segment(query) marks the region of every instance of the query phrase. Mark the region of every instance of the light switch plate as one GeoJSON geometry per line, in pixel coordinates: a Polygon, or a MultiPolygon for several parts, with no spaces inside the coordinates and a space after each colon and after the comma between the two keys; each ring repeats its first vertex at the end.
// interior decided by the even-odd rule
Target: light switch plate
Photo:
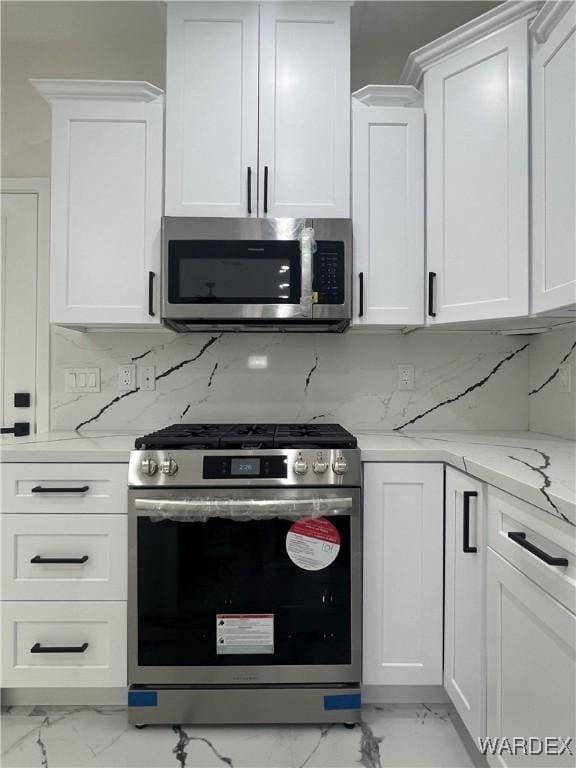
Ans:
{"type": "Polygon", "coordinates": [[[100,368],[66,368],[64,372],[65,376],[65,391],[71,393],[97,393],[101,391],[100,368]]]}

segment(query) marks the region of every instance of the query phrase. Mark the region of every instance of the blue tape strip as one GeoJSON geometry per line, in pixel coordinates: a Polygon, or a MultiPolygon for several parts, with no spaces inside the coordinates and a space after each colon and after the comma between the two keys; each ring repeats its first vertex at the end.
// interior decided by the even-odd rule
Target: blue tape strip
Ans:
{"type": "Polygon", "coordinates": [[[324,696],[324,710],[334,710],[357,709],[361,709],[361,694],[342,694],[338,695],[332,695],[324,696]]]}
{"type": "Polygon", "coordinates": [[[157,691],[128,691],[128,707],[156,707],[158,704],[158,695],[157,691]]]}

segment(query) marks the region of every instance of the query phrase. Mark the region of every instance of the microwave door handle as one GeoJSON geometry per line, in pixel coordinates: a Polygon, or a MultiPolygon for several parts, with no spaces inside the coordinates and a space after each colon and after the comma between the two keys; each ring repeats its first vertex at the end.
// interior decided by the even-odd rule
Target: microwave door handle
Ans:
{"type": "Polygon", "coordinates": [[[313,238],[305,237],[304,238],[301,233],[300,238],[301,270],[301,293],[300,304],[302,317],[308,319],[312,319],[313,310],[312,297],[313,273],[313,259],[312,246],[313,238]]]}

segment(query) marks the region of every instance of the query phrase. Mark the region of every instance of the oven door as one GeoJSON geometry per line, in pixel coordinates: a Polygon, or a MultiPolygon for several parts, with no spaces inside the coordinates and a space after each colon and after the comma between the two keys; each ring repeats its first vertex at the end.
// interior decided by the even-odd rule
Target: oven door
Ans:
{"type": "Polygon", "coordinates": [[[130,490],[129,495],[129,684],[254,684],[359,683],[361,670],[361,539],[359,489],[326,489],[130,490]]]}
{"type": "Polygon", "coordinates": [[[301,236],[306,220],[258,220],[186,219],[164,218],[163,270],[163,318],[170,320],[220,320],[227,321],[293,319],[308,320],[312,319],[312,248],[301,236]]]}

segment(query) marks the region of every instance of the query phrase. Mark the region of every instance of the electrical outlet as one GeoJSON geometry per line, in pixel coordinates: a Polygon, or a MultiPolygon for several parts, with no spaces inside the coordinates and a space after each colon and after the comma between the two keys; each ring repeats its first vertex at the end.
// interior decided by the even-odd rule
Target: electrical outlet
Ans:
{"type": "Polygon", "coordinates": [[[93,393],[100,392],[101,387],[100,382],[100,368],[65,368],[65,391],[71,393],[93,393]]]}
{"type": "Polygon", "coordinates": [[[559,367],[559,372],[558,376],[559,380],[559,388],[560,392],[567,393],[571,393],[572,389],[571,380],[571,368],[570,364],[561,364],[559,367]]]}
{"type": "Polygon", "coordinates": [[[118,366],[118,391],[129,391],[135,388],[136,374],[136,365],[132,364],[118,366]]]}
{"type": "Polygon", "coordinates": [[[414,366],[410,364],[404,364],[402,365],[398,365],[397,372],[398,372],[397,379],[397,386],[399,390],[414,390],[415,381],[414,366]]]}
{"type": "Polygon", "coordinates": [[[156,387],[155,374],[155,366],[141,366],[139,369],[139,387],[141,391],[154,391],[156,387]]]}

